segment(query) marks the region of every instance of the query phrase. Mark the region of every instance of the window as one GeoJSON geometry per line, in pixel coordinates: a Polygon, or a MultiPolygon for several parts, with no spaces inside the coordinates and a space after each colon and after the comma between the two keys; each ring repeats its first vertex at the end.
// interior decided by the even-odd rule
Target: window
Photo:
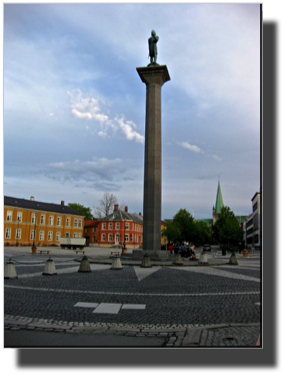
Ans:
{"type": "Polygon", "coordinates": [[[97,232],[96,231],[96,227],[93,227],[93,233],[97,232]]]}
{"type": "Polygon", "coordinates": [[[55,217],[51,216],[49,218],[49,225],[53,226],[54,222],[54,218],[55,217]]]}
{"type": "Polygon", "coordinates": [[[81,233],[78,233],[78,238],[81,238],[81,233]]]}
{"type": "Polygon", "coordinates": [[[102,229],[105,230],[106,228],[106,223],[103,223],[102,225],[102,229]]]}
{"type": "Polygon", "coordinates": [[[61,217],[57,217],[57,226],[61,226],[61,217]]]}
{"type": "Polygon", "coordinates": [[[40,222],[43,226],[45,223],[45,215],[41,215],[41,220],[40,222]]]}
{"type": "Polygon", "coordinates": [[[113,228],[113,224],[111,223],[109,223],[109,230],[112,230],[113,228]]]}
{"type": "Polygon", "coordinates": [[[85,233],[88,233],[88,228],[85,228],[85,233]]]}
{"type": "Polygon", "coordinates": [[[76,238],[77,237],[75,232],[73,235],[73,238],[76,238]]]}
{"type": "Polygon", "coordinates": [[[95,237],[93,235],[92,240],[92,242],[95,242],[95,237]]]}
{"type": "Polygon", "coordinates": [[[22,212],[17,212],[17,220],[18,222],[22,222],[22,212]]]}
{"type": "Polygon", "coordinates": [[[82,226],[82,221],[80,218],[78,221],[78,227],[81,228],[82,226]]]}
{"type": "Polygon", "coordinates": [[[61,233],[60,232],[56,232],[56,241],[60,241],[60,239],[61,233]]]}
{"type": "Polygon", "coordinates": [[[66,226],[69,227],[70,225],[70,218],[67,218],[66,221],[66,226]]]}
{"type": "Polygon", "coordinates": [[[36,213],[32,213],[31,218],[31,223],[35,224],[36,222],[36,213]]]}
{"type": "Polygon", "coordinates": [[[127,233],[125,236],[125,242],[128,242],[129,240],[129,235],[127,233]]]}
{"type": "Polygon", "coordinates": [[[105,234],[102,234],[101,239],[103,241],[105,241],[105,234]]]}
{"type": "Polygon", "coordinates": [[[16,229],[16,239],[21,239],[21,229],[16,229]]]}
{"type": "Polygon", "coordinates": [[[74,219],[74,227],[77,227],[78,225],[78,223],[77,219],[74,219]]]}
{"type": "Polygon", "coordinates": [[[40,241],[43,241],[44,239],[44,231],[40,231],[39,236],[40,241]]]}
{"type": "Polygon", "coordinates": [[[34,240],[35,236],[35,230],[31,230],[30,233],[30,240],[34,240]]]}
{"type": "Polygon", "coordinates": [[[111,242],[112,242],[113,238],[113,236],[114,235],[110,234],[108,236],[108,241],[111,242]]]}
{"type": "Polygon", "coordinates": [[[256,209],[257,211],[257,204],[256,202],[253,206],[253,213],[256,209]]]}
{"type": "Polygon", "coordinates": [[[54,232],[50,231],[48,233],[48,241],[52,241],[53,233],[54,232]]]}
{"type": "Polygon", "coordinates": [[[8,221],[12,221],[12,211],[8,210],[7,213],[6,221],[7,220],[8,221]]]}
{"type": "Polygon", "coordinates": [[[129,230],[129,223],[125,223],[125,230],[129,230]]]}
{"type": "Polygon", "coordinates": [[[11,237],[11,228],[6,228],[5,237],[6,239],[10,239],[11,237]]]}
{"type": "Polygon", "coordinates": [[[66,232],[65,235],[66,238],[70,238],[70,233],[68,232],[66,232]]]}
{"type": "Polygon", "coordinates": [[[119,230],[120,228],[120,223],[116,223],[116,229],[119,230]]]}

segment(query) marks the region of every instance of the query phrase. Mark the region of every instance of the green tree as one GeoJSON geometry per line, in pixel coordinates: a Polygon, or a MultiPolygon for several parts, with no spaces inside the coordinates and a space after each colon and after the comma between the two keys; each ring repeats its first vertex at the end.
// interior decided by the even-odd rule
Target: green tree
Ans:
{"type": "Polygon", "coordinates": [[[175,242],[179,241],[179,236],[180,238],[181,233],[179,229],[173,222],[167,220],[166,225],[162,230],[162,236],[165,236],[169,242],[175,242]]]}
{"type": "Polygon", "coordinates": [[[213,230],[214,239],[221,245],[228,248],[229,246],[236,247],[239,241],[241,241],[243,237],[243,231],[239,224],[239,223],[233,212],[231,211],[229,207],[223,207],[217,221],[213,226],[212,230],[213,230]]]}
{"type": "Polygon", "coordinates": [[[87,220],[91,220],[93,219],[92,210],[90,208],[86,208],[86,207],[80,204],[76,203],[68,203],[68,206],[72,209],[84,215],[86,221],[87,220]]]}
{"type": "Polygon", "coordinates": [[[210,242],[210,238],[209,227],[202,221],[198,221],[194,222],[192,215],[185,209],[180,209],[176,215],[174,216],[173,221],[167,221],[165,228],[162,231],[162,236],[166,236],[169,242],[186,242],[195,244],[200,243],[210,242]]]}

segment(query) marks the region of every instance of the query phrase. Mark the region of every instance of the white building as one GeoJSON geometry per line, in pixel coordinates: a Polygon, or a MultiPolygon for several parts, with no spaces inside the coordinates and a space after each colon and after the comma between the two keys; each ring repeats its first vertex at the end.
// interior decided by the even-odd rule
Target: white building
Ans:
{"type": "Polygon", "coordinates": [[[248,218],[245,223],[245,245],[249,247],[255,246],[253,247],[257,248],[261,248],[261,219],[260,217],[261,213],[260,196],[260,192],[257,192],[253,197],[251,200],[252,202],[252,213],[248,218]]]}

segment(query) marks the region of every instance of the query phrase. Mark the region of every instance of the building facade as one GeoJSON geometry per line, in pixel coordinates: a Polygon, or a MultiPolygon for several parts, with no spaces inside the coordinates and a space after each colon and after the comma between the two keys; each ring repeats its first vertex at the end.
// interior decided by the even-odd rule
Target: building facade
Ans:
{"type": "Polygon", "coordinates": [[[33,196],[28,200],[4,196],[4,245],[18,245],[31,246],[34,244],[37,246],[46,246],[55,245],[60,246],[60,237],[83,237],[84,216],[64,204],[62,200],[60,205],[35,201],[33,196]]]}
{"type": "Polygon", "coordinates": [[[124,210],[120,210],[118,205],[114,205],[113,213],[106,217],[98,220],[88,221],[85,222],[84,231],[84,236],[89,246],[107,247],[116,246],[123,246],[125,242],[127,248],[137,249],[141,247],[143,243],[143,218],[141,214],[133,214],[128,212],[128,207],[126,206],[124,210]]]}
{"type": "Polygon", "coordinates": [[[96,246],[98,247],[99,236],[98,232],[99,226],[99,222],[98,220],[94,218],[93,220],[85,221],[84,224],[84,238],[86,238],[86,246],[96,246]]]}
{"type": "Polygon", "coordinates": [[[260,192],[256,192],[252,199],[251,198],[252,206],[252,213],[248,218],[244,225],[245,231],[245,245],[251,247],[260,248],[261,244],[261,217],[260,219],[261,211],[260,196],[260,192]]]}

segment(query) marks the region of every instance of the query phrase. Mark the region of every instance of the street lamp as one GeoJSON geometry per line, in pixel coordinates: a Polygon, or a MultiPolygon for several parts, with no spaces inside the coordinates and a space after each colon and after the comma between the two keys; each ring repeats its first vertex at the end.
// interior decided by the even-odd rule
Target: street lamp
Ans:
{"type": "Polygon", "coordinates": [[[33,241],[32,252],[35,253],[36,253],[35,239],[36,235],[36,225],[37,217],[37,213],[35,213],[35,221],[34,236],[33,241]]]}
{"type": "Polygon", "coordinates": [[[124,254],[125,249],[126,251],[125,238],[125,219],[124,221],[124,238],[122,251],[124,254]]]}

